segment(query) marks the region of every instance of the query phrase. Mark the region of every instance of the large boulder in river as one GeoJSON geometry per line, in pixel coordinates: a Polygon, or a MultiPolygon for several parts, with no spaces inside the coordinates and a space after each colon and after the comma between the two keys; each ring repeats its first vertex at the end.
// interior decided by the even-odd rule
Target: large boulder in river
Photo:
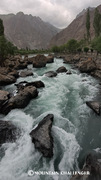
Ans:
{"type": "Polygon", "coordinates": [[[14,84],[17,86],[18,92],[21,88],[22,89],[25,87],[31,86],[35,86],[36,88],[40,88],[45,87],[44,83],[43,82],[39,80],[39,81],[30,82],[24,81],[21,82],[17,84],[14,84]]]}
{"type": "Polygon", "coordinates": [[[36,98],[38,96],[38,92],[36,88],[37,87],[31,86],[27,86],[29,87],[24,87],[24,88],[20,90],[16,96],[12,96],[6,103],[5,105],[1,107],[0,112],[0,113],[4,114],[8,114],[12,109],[19,108],[25,108],[27,106],[31,99],[36,98]]]}
{"type": "Polygon", "coordinates": [[[46,56],[42,55],[38,55],[36,56],[32,58],[31,58],[33,65],[33,67],[38,68],[45,67],[47,62],[47,60],[46,56]]]}
{"type": "Polygon", "coordinates": [[[44,157],[52,157],[53,155],[53,139],[51,134],[51,130],[54,116],[52,114],[48,114],[38,125],[36,128],[31,131],[30,135],[32,139],[32,141],[35,145],[35,149],[36,148],[40,151],[41,151],[44,157]]]}
{"type": "Polygon", "coordinates": [[[0,145],[4,144],[2,143],[10,142],[14,142],[16,139],[19,133],[19,131],[10,121],[6,121],[0,120],[0,145]]]}
{"type": "Polygon", "coordinates": [[[96,114],[100,115],[100,111],[101,107],[100,103],[96,101],[86,101],[86,103],[96,114]]]}
{"type": "Polygon", "coordinates": [[[50,56],[47,56],[47,63],[53,63],[54,61],[54,57],[52,55],[48,55],[50,56]]]}
{"type": "Polygon", "coordinates": [[[57,75],[57,73],[53,71],[49,71],[44,74],[48,77],[56,77],[57,75]]]}
{"type": "Polygon", "coordinates": [[[22,72],[18,75],[21,77],[33,76],[33,72],[29,71],[20,71],[22,72]]]}
{"type": "Polygon", "coordinates": [[[59,67],[56,71],[58,73],[62,73],[67,72],[67,69],[63,66],[59,67]]]}

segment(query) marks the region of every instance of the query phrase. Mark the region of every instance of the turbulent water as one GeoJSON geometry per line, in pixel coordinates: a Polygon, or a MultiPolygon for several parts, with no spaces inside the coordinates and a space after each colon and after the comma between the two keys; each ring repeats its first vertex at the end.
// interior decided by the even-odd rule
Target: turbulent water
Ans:
{"type": "MultiPolygon", "coordinates": [[[[21,128],[22,133],[19,139],[14,143],[7,143],[3,145],[0,149],[0,180],[69,180],[71,176],[65,175],[35,175],[31,177],[28,176],[28,170],[39,171],[64,172],[66,171],[79,170],[80,165],[84,162],[84,158],[87,153],[94,150],[97,151],[101,151],[100,147],[101,131],[100,129],[101,125],[101,121],[100,117],[95,114],[92,110],[87,107],[85,102],[88,100],[94,100],[99,98],[99,82],[90,76],[84,74],[80,74],[76,69],[72,69],[71,65],[63,64],[63,60],[58,59],[54,58],[54,63],[45,65],[47,67],[37,69],[32,67],[31,65],[27,67],[32,70],[34,74],[32,77],[20,78],[16,82],[20,82],[25,80],[30,82],[32,81],[41,80],[45,83],[45,88],[39,89],[39,96],[35,99],[33,99],[25,109],[17,109],[13,110],[6,116],[0,116],[4,120],[9,120],[13,122],[16,126],[21,128]],[[45,159],[39,151],[35,150],[34,146],[31,141],[29,134],[33,127],[36,125],[49,113],[54,114],[54,121],[52,129],[52,133],[54,140],[54,155],[52,159],[45,159]],[[72,73],[71,75],[66,75],[66,73],[58,73],[57,77],[51,78],[45,77],[44,73],[51,70],[55,70],[59,67],[64,65],[67,69],[71,69],[72,73]]],[[[10,85],[3,88],[11,92],[17,88],[14,85],[10,85]]]]}

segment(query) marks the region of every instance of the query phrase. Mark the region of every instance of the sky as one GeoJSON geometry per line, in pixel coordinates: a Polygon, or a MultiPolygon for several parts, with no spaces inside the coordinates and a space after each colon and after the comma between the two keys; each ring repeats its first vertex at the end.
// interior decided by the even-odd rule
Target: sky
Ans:
{"type": "Polygon", "coordinates": [[[101,0],[1,0],[0,3],[0,14],[6,14],[13,13],[15,14],[21,11],[22,12],[23,12],[26,14],[31,14],[34,16],[38,16],[43,20],[46,22],[48,22],[57,27],[62,29],[63,28],[67,27],[72,21],[74,18],[75,20],[76,15],[82,11],[84,9],[90,7],[95,7],[101,4],[101,0]]]}

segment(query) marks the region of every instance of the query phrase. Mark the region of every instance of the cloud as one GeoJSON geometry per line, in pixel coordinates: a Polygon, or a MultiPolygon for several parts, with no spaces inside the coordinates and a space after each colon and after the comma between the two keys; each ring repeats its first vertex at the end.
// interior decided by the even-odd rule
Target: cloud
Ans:
{"type": "Polygon", "coordinates": [[[25,0],[2,0],[4,1],[0,1],[0,14],[16,13],[20,11],[24,12],[26,14],[31,14],[34,16],[38,16],[44,20],[44,21],[49,22],[54,25],[61,28],[65,27],[75,18],[77,14],[83,10],[84,8],[91,7],[95,7],[101,3],[101,0],[80,0],[27,0],[29,1],[25,0]]]}

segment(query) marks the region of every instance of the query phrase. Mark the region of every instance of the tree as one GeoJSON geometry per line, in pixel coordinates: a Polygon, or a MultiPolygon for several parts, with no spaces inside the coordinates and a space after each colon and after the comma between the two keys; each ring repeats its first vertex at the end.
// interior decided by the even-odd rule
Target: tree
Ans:
{"type": "Polygon", "coordinates": [[[52,48],[52,52],[56,53],[60,52],[60,48],[57,46],[53,46],[52,48]]]}
{"type": "Polygon", "coordinates": [[[95,11],[94,16],[93,26],[95,31],[95,36],[98,37],[100,35],[101,31],[101,15],[96,7],[95,11]]]}
{"type": "Polygon", "coordinates": [[[92,48],[96,50],[98,55],[98,53],[101,53],[101,36],[100,36],[96,38],[92,41],[92,48]]]}
{"type": "Polygon", "coordinates": [[[0,36],[0,64],[2,64],[2,63],[6,57],[7,55],[7,47],[6,49],[7,45],[6,42],[7,44],[7,42],[4,36],[0,36]]]}
{"type": "Polygon", "coordinates": [[[4,35],[4,29],[3,22],[0,18],[0,63],[2,66],[3,62],[9,53],[10,54],[14,54],[14,47],[12,43],[8,41],[7,40],[4,35]]]}
{"type": "Polygon", "coordinates": [[[87,55],[87,53],[89,50],[89,48],[88,47],[84,47],[84,51],[87,55]]]}
{"type": "Polygon", "coordinates": [[[90,39],[90,16],[89,9],[88,7],[86,18],[86,25],[87,37],[88,42],[90,39]]]}
{"type": "Polygon", "coordinates": [[[66,46],[68,51],[70,52],[68,53],[75,53],[76,52],[78,47],[78,43],[77,40],[73,39],[72,39],[67,42],[67,46],[66,46]]]}
{"type": "Polygon", "coordinates": [[[4,29],[3,22],[0,18],[0,36],[3,36],[4,34],[4,29]]]}

